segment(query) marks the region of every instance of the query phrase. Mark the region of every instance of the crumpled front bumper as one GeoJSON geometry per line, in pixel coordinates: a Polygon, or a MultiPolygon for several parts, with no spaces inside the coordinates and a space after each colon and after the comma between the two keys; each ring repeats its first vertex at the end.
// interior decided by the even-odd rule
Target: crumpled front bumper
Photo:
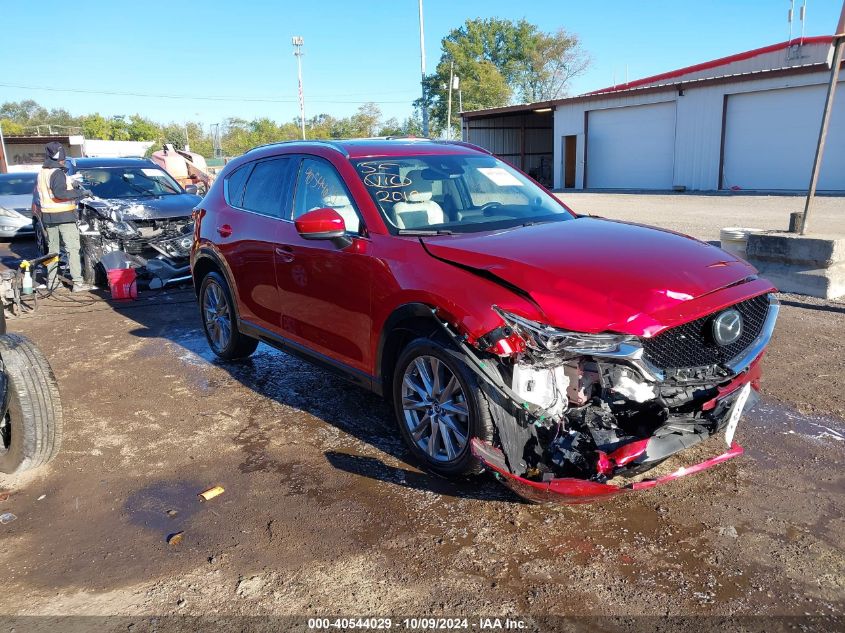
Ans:
{"type": "MultiPolygon", "coordinates": [[[[472,454],[488,468],[496,473],[504,484],[521,496],[531,501],[570,504],[584,503],[631,491],[647,489],[689,475],[700,472],[743,454],[743,448],[734,441],[726,452],[694,465],[680,468],[674,472],[652,479],[643,480],[622,486],[596,482],[577,478],[558,478],[542,482],[532,481],[511,473],[501,450],[474,437],[471,441],[472,454]]],[[[744,372],[725,385],[719,388],[717,396],[702,405],[703,410],[713,409],[723,400],[734,397],[744,385],[751,383],[752,393],[759,391],[762,352],[744,372]]],[[[650,438],[632,442],[607,455],[608,475],[614,470],[633,463],[641,463],[648,455],[650,438]]]]}
{"type": "Polygon", "coordinates": [[[574,478],[559,478],[544,482],[532,481],[510,473],[506,465],[503,453],[489,443],[474,438],[471,442],[472,454],[487,467],[499,475],[500,480],[517,494],[529,500],[539,502],[554,502],[566,504],[586,503],[629,491],[647,489],[685,476],[703,471],[744,453],[743,448],[734,442],[726,452],[692,466],[680,468],[673,472],[654,479],[644,480],[621,486],[574,478]]]}

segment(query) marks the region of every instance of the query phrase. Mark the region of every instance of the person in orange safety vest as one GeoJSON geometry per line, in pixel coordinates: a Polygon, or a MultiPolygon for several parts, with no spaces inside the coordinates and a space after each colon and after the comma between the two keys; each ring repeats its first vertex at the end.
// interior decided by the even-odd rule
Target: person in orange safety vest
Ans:
{"type": "MultiPolygon", "coordinates": [[[[89,191],[74,185],[67,177],[65,161],[66,156],[64,147],[59,142],[50,142],[45,147],[45,160],[36,180],[36,191],[39,199],[41,215],[40,220],[47,234],[49,252],[59,253],[62,245],[67,253],[69,268],[73,283],[73,291],[87,290],[91,287],[83,282],[80,255],[80,238],[77,223],[77,200],[94,195],[89,191]]],[[[55,287],[59,264],[52,264],[48,270],[48,283],[50,288],[55,287]]]]}

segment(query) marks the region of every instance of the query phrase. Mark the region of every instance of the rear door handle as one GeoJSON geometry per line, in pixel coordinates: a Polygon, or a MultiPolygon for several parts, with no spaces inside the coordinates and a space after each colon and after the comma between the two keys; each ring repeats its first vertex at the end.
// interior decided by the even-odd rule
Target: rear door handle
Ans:
{"type": "Polygon", "coordinates": [[[225,225],[218,226],[216,230],[220,236],[225,238],[231,236],[233,231],[231,226],[227,224],[223,224],[225,225]]]}
{"type": "Polygon", "coordinates": [[[287,263],[294,261],[294,256],[292,248],[288,246],[275,246],[275,252],[279,259],[284,262],[287,263]]]}

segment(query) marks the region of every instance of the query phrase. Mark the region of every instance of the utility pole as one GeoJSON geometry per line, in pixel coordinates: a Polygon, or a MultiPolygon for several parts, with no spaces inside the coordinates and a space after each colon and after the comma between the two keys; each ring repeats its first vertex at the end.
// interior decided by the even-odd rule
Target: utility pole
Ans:
{"type": "Polygon", "coordinates": [[[822,118],[819,137],[806,200],[800,234],[806,235],[820,171],[830,119],[840,68],[843,58],[843,49],[845,49],[845,0],[843,6],[837,27],[832,41],[833,55],[830,77],[822,118]]]}
{"type": "Polygon", "coordinates": [[[450,141],[452,134],[452,96],[454,77],[454,62],[450,61],[450,72],[448,96],[447,115],[446,138],[450,141]]]}
{"type": "Polygon", "coordinates": [[[429,137],[429,119],[426,98],[426,86],[425,86],[426,72],[424,33],[423,0],[419,0],[419,19],[420,41],[421,67],[422,113],[423,137],[429,137]]]}
{"type": "Polygon", "coordinates": [[[303,54],[302,52],[302,48],[304,41],[302,36],[294,36],[292,39],[292,43],[294,47],[294,54],[297,58],[298,72],[298,83],[299,99],[301,126],[301,131],[302,139],[305,140],[305,121],[304,98],[302,78],[302,68],[301,59],[303,54]]]}
{"type": "Polygon", "coordinates": [[[5,143],[2,131],[2,125],[0,122],[0,174],[5,174],[8,170],[7,156],[6,152],[5,143]]]}

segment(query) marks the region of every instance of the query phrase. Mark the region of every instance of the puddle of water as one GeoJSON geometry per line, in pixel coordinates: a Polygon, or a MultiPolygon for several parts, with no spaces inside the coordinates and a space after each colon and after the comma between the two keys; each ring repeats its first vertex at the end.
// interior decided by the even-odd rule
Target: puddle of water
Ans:
{"type": "Polygon", "coordinates": [[[189,481],[165,481],[151,484],[137,491],[128,497],[124,506],[124,510],[131,523],[162,534],[163,539],[169,534],[184,530],[188,522],[201,508],[201,504],[197,497],[198,492],[207,487],[200,483],[189,481]]]}
{"type": "Polygon", "coordinates": [[[755,408],[744,416],[745,422],[756,428],[774,429],[780,426],[780,431],[785,434],[798,434],[816,440],[831,440],[839,442],[845,442],[845,420],[824,416],[806,415],[802,414],[792,407],[768,401],[761,401],[755,408]]]}

